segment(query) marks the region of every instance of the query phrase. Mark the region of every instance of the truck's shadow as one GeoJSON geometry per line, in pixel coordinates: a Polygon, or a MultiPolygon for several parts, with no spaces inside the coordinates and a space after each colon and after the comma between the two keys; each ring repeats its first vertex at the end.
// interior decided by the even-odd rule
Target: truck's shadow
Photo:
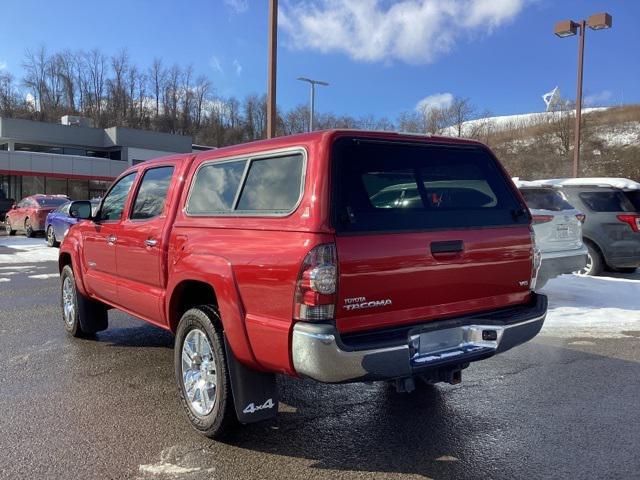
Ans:
{"type": "Polygon", "coordinates": [[[310,459],[314,461],[313,468],[339,471],[386,472],[397,472],[456,477],[462,467],[454,453],[463,450],[460,445],[474,436],[474,430],[484,428],[482,419],[470,419],[453,412],[445,399],[446,391],[453,387],[435,387],[421,386],[411,394],[399,394],[387,384],[338,386],[320,385],[313,382],[282,378],[279,383],[281,398],[285,408],[270,425],[245,426],[223,442],[241,448],[276,454],[310,459]],[[455,432],[466,432],[462,436],[455,432]]]}

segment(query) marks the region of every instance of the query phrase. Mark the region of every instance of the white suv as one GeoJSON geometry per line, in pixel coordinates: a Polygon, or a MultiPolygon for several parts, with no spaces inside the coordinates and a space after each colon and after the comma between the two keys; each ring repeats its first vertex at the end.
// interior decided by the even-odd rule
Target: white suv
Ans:
{"type": "Polygon", "coordinates": [[[585,268],[588,250],[582,239],[582,224],[585,219],[585,215],[570,204],[562,191],[550,186],[542,186],[533,182],[515,181],[519,188],[532,214],[536,243],[542,254],[542,262],[536,285],[537,289],[541,288],[551,279],[562,274],[576,272],[585,268]]]}

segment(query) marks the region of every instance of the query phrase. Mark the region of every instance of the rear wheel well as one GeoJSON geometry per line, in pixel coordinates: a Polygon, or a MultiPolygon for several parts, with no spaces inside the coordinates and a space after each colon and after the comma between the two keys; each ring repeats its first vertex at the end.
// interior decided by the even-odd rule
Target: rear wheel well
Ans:
{"type": "Polygon", "coordinates": [[[583,236],[583,242],[588,244],[592,246],[601,256],[604,260],[605,257],[602,248],[599,246],[597,242],[589,238],[583,236]]]}
{"type": "Polygon", "coordinates": [[[201,281],[191,280],[187,280],[178,284],[173,290],[169,306],[169,324],[171,331],[175,333],[181,317],[187,310],[200,305],[210,305],[217,306],[217,298],[213,287],[209,284],[201,281]]]}
{"type": "Polygon", "coordinates": [[[63,269],[66,265],[72,265],[71,255],[68,253],[61,253],[58,260],[59,268],[59,273],[61,273],[63,269]]]}

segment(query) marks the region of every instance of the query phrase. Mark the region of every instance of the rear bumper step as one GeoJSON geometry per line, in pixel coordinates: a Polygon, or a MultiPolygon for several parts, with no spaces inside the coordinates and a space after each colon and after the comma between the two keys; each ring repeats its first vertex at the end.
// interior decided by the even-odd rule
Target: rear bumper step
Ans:
{"type": "Polygon", "coordinates": [[[503,314],[477,315],[467,318],[433,321],[411,328],[402,342],[391,345],[385,343],[378,346],[370,343],[363,349],[353,348],[343,343],[334,325],[325,323],[319,324],[300,322],[293,327],[292,351],[294,368],[299,375],[327,383],[339,383],[376,380],[388,380],[421,374],[432,369],[454,367],[487,358],[530,340],[540,331],[546,317],[547,299],[545,295],[533,294],[532,302],[514,310],[513,317],[505,319],[503,314]]]}

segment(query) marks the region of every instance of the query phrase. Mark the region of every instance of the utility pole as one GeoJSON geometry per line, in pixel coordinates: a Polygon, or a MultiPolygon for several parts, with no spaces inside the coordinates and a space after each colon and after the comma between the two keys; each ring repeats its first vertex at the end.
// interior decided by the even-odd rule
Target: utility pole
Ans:
{"type": "Polygon", "coordinates": [[[267,100],[267,138],[273,138],[276,134],[277,113],[276,102],[277,57],[277,28],[278,0],[269,0],[269,15],[268,38],[268,77],[267,100]]]}

